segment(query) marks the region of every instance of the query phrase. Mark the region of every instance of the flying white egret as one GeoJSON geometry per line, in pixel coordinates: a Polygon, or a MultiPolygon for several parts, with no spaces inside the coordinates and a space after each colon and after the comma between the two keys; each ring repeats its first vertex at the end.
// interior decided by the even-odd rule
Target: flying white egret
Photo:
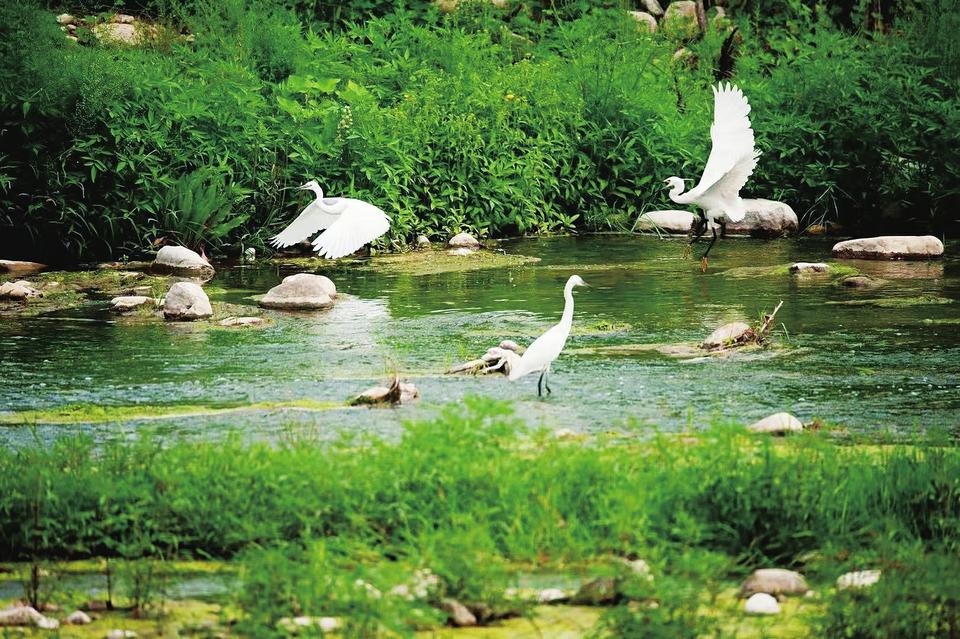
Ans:
{"type": "Polygon", "coordinates": [[[314,179],[297,188],[311,191],[317,196],[286,229],[272,239],[271,244],[278,248],[286,247],[305,240],[318,231],[324,230],[312,243],[315,251],[323,257],[334,259],[348,255],[389,231],[390,218],[380,209],[364,201],[347,198],[324,198],[322,189],[314,179]]]}
{"type": "Polygon", "coordinates": [[[564,347],[572,326],[574,306],[573,293],[574,286],[588,286],[579,276],[573,275],[567,281],[564,290],[565,305],[560,322],[549,329],[528,347],[518,361],[512,366],[509,376],[509,380],[513,381],[531,373],[540,372],[540,377],[538,381],[538,396],[542,396],[542,386],[545,386],[548,394],[552,392],[548,384],[548,378],[551,363],[559,356],[564,347]]]}
{"type": "Polygon", "coordinates": [[[754,147],[754,136],[749,119],[750,105],[740,89],[734,85],[721,83],[714,89],[714,117],[711,129],[712,149],[698,185],[684,194],[684,181],[678,177],[669,177],[664,181],[671,189],[669,196],[673,202],[684,204],[694,204],[701,208],[696,234],[690,244],[700,238],[708,228],[712,231],[713,237],[701,260],[701,267],[705,272],[707,265],[707,255],[717,239],[716,229],[727,221],[738,222],[745,217],[745,206],[739,194],[755,168],[760,154],[754,147]]]}

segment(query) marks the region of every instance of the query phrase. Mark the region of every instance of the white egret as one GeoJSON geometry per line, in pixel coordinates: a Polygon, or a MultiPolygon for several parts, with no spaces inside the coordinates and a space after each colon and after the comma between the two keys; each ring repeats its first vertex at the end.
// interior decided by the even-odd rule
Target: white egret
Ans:
{"type": "Polygon", "coordinates": [[[538,396],[542,396],[542,387],[545,386],[548,394],[552,392],[548,384],[548,377],[551,364],[559,355],[563,349],[572,327],[573,313],[574,309],[573,288],[577,286],[588,286],[578,275],[573,275],[568,280],[564,288],[565,305],[560,322],[549,329],[532,343],[524,352],[517,362],[513,363],[509,375],[509,380],[513,381],[531,373],[540,372],[540,377],[538,381],[538,396]]]}
{"type": "Polygon", "coordinates": [[[323,257],[334,259],[348,255],[389,231],[391,219],[380,209],[364,201],[348,198],[325,198],[322,189],[314,179],[297,188],[311,191],[317,196],[286,229],[272,239],[271,244],[278,248],[287,247],[307,239],[317,231],[324,230],[312,243],[315,251],[323,257]]]}
{"type": "Polygon", "coordinates": [[[713,237],[701,260],[701,269],[706,271],[708,254],[717,238],[716,228],[728,222],[738,222],[745,217],[745,206],[739,194],[755,168],[760,154],[754,147],[754,136],[749,119],[750,105],[740,89],[734,85],[721,83],[714,89],[714,117],[711,129],[712,149],[700,180],[696,187],[684,194],[684,181],[678,177],[669,177],[664,181],[671,189],[669,196],[674,203],[693,204],[701,208],[696,234],[691,245],[705,233],[707,229],[712,231],[713,237]]]}

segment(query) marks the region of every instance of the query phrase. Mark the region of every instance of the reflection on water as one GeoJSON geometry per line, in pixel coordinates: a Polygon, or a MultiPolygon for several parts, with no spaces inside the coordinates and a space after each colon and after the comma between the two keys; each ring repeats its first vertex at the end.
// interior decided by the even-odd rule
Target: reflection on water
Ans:
{"type": "MultiPolygon", "coordinates": [[[[198,325],[114,322],[100,303],[67,315],[5,320],[0,340],[0,410],[38,409],[80,403],[104,405],[163,404],[236,405],[259,402],[344,400],[397,370],[419,385],[423,401],[397,410],[341,409],[319,412],[273,410],[83,426],[39,426],[43,438],[81,429],[100,437],[126,437],[146,428],[168,436],[214,437],[236,429],[251,437],[277,437],[292,433],[332,439],[342,430],[393,435],[405,419],[432,414],[440,404],[478,393],[516,401],[517,411],[533,425],[598,431],[638,424],[671,428],[705,425],[714,419],[751,420],[785,409],[805,420],[817,417],[861,431],[957,426],[960,402],[960,325],[950,322],[960,316],[960,262],[846,262],[886,282],[880,289],[862,290],[832,286],[827,278],[774,275],[724,277],[726,269],[829,259],[830,241],[727,239],[713,250],[709,274],[700,274],[696,261],[682,259],[683,240],[596,236],[506,243],[507,251],[542,257],[542,262],[518,267],[421,276],[318,265],[346,296],[330,311],[305,314],[272,314],[276,322],[261,330],[220,330],[198,325]],[[551,398],[537,400],[535,376],[513,384],[500,377],[449,377],[442,374],[451,364],[475,357],[505,337],[526,344],[560,316],[563,282],[577,272],[592,286],[577,292],[574,334],[554,368],[551,398]],[[677,360],[651,352],[614,356],[591,353],[595,346],[699,341],[716,326],[734,320],[751,321],[784,300],[778,319],[786,328],[776,338],[786,349],[719,359],[677,360]],[[879,307],[832,303],[875,298],[931,299],[953,303],[879,307]]],[[[213,299],[254,306],[253,299],[290,272],[266,265],[221,270],[209,285],[226,291],[213,299]]],[[[0,432],[7,441],[23,440],[28,430],[14,427],[0,432]]]]}

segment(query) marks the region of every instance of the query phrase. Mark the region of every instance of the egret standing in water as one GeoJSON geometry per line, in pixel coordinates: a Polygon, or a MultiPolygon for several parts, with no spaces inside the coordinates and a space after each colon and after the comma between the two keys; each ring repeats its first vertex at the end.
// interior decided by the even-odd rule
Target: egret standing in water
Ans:
{"type": "Polygon", "coordinates": [[[387,232],[390,226],[390,219],[381,209],[364,201],[347,198],[325,198],[322,189],[314,179],[297,188],[311,191],[317,196],[286,229],[272,239],[271,244],[278,248],[287,247],[307,239],[318,231],[324,230],[312,243],[315,251],[321,256],[334,259],[349,255],[387,232]]]}
{"type": "Polygon", "coordinates": [[[744,203],[739,194],[755,168],[760,154],[754,147],[754,136],[749,119],[750,105],[740,89],[733,85],[720,83],[714,90],[714,119],[711,128],[712,149],[698,185],[684,194],[684,181],[678,177],[669,177],[664,181],[671,189],[669,196],[672,201],[681,204],[694,204],[701,208],[695,236],[691,241],[691,245],[709,229],[713,236],[701,260],[701,268],[704,272],[707,267],[707,256],[717,238],[716,229],[727,221],[740,222],[746,214],[744,203]]]}
{"type": "Polygon", "coordinates": [[[531,373],[540,372],[540,377],[538,381],[538,396],[542,396],[544,386],[548,394],[552,392],[548,384],[548,377],[551,364],[559,355],[563,349],[572,327],[574,306],[573,289],[577,286],[588,286],[578,275],[573,275],[568,280],[564,288],[565,305],[560,322],[549,329],[532,343],[524,352],[521,358],[511,370],[509,376],[509,380],[513,381],[531,373]]]}

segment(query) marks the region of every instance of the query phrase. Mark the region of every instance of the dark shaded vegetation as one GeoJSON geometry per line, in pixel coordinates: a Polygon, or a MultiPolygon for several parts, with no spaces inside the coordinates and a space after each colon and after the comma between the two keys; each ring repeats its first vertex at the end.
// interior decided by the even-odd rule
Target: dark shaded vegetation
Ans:
{"type": "MultiPolygon", "coordinates": [[[[257,1],[230,0],[46,3],[16,0],[0,8],[0,253],[56,260],[136,254],[159,242],[182,241],[231,254],[246,246],[260,247],[301,205],[286,188],[315,176],[331,194],[346,194],[375,201],[395,219],[388,243],[403,245],[421,232],[437,236],[465,229],[492,235],[573,230],[627,229],[641,210],[668,205],[660,180],[669,175],[696,176],[706,158],[713,83],[722,64],[750,96],[762,161],[745,195],[787,200],[810,223],[826,218],[862,230],[942,230],[954,224],[960,191],[960,104],[957,96],[960,55],[955,37],[960,11],[952,1],[816,3],[793,0],[732,2],[732,22],[712,20],[707,32],[689,43],[644,33],[618,8],[591,2],[525,2],[504,10],[466,1],[456,14],[444,15],[429,3],[257,1]],[[53,16],[64,7],[85,15],[119,8],[166,26],[149,44],[133,49],[98,43],[87,28],[77,31],[81,45],[66,41],[53,16]],[[182,199],[170,195],[199,175],[220,185],[216,206],[183,210],[182,199]],[[673,59],[681,43],[693,55],[673,59]]],[[[190,201],[202,201],[201,185],[190,201]]]]}

